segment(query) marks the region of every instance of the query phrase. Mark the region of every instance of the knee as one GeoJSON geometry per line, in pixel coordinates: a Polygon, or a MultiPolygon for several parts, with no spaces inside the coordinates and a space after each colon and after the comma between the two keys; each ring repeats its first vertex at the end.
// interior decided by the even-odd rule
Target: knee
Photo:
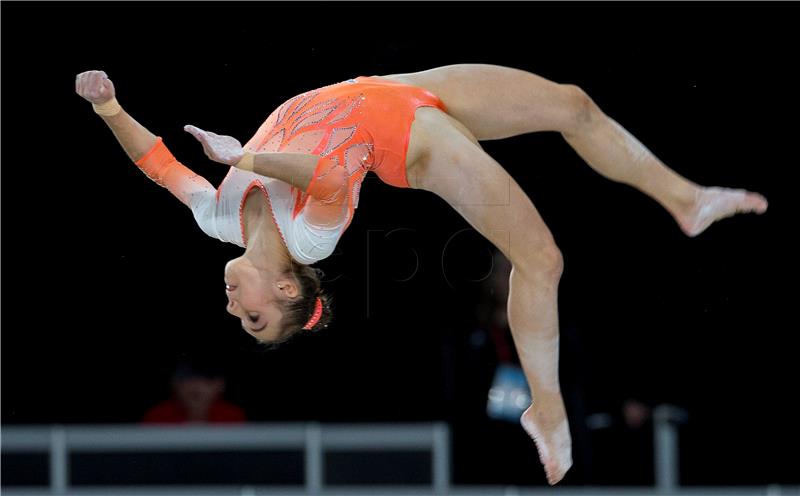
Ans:
{"type": "Polygon", "coordinates": [[[521,272],[535,277],[539,280],[545,279],[554,282],[559,281],[564,269],[563,255],[555,243],[551,242],[532,250],[527,250],[525,255],[514,257],[513,264],[514,269],[521,272]]]}
{"type": "Polygon", "coordinates": [[[564,104],[566,110],[564,132],[569,133],[579,131],[592,123],[595,118],[599,115],[599,109],[592,99],[583,89],[578,86],[569,84],[562,85],[564,104]]]}

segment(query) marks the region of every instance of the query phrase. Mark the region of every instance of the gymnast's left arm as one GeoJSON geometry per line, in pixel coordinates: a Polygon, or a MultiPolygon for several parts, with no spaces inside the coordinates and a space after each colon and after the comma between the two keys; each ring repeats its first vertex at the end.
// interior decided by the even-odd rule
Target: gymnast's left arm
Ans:
{"type": "Polygon", "coordinates": [[[344,204],[346,197],[347,176],[343,167],[336,167],[336,163],[319,155],[285,152],[272,152],[254,153],[244,150],[239,141],[230,136],[225,136],[202,130],[188,124],[184,129],[200,141],[206,154],[211,160],[264,176],[274,178],[290,184],[305,191],[311,196],[327,205],[334,206],[344,204]]]}

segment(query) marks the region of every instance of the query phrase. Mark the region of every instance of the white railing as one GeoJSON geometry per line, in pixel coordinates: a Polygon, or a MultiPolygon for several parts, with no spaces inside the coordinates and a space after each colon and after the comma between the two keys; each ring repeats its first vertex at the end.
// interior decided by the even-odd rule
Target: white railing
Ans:
{"type": "Polygon", "coordinates": [[[653,409],[654,462],[655,484],[657,489],[663,493],[669,493],[675,491],[679,485],[679,458],[677,425],[687,421],[687,412],[671,405],[660,405],[653,409]]]}
{"type": "MultiPolygon", "coordinates": [[[[389,424],[385,425],[324,425],[309,423],[305,424],[252,424],[247,426],[201,427],[86,426],[16,427],[3,427],[1,440],[3,453],[36,452],[49,452],[50,480],[50,494],[76,494],[76,490],[69,487],[69,455],[77,452],[194,451],[272,449],[303,449],[305,465],[305,483],[302,491],[308,494],[324,493],[324,452],[333,449],[338,451],[371,450],[429,450],[431,454],[431,489],[438,494],[447,494],[450,480],[450,435],[448,426],[443,423],[416,425],[389,424]]],[[[113,489],[114,493],[151,494],[148,490],[127,487],[113,489]]],[[[172,494],[182,494],[186,489],[191,494],[198,494],[195,489],[176,486],[172,494]]],[[[216,489],[214,494],[243,494],[240,489],[227,488],[223,493],[216,489]]],[[[107,494],[101,490],[80,488],[80,494],[107,494]]],[[[14,494],[34,494],[27,490],[14,488],[14,494]]]]}
{"type": "Polygon", "coordinates": [[[49,427],[3,427],[1,441],[3,453],[49,453],[50,485],[45,488],[3,487],[3,496],[259,496],[298,495],[343,496],[347,495],[384,496],[474,495],[487,496],[543,495],[554,496],[690,496],[756,496],[800,496],[800,488],[774,486],[742,488],[711,487],[697,488],[680,487],[678,476],[678,441],[677,424],[685,420],[685,412],[668,404],[654,409],[655,473],[656,486],[644,488],[584,487],[528,488],[481,486],[450,486],[450,430],[445,423],[405,425],[399,424],[359,425],[284,424],[254,424],[232,427],[53,426],[49,427]],[[70,487],[70,454],[82,452],[191,451],[211,451],[219,449],[242,451],[272,448],[302,450],[304,454],[304,484],[295,486],[152,486],[70,487]],[[411,489],[397,486],[355,487],[329,486],[325,484],[324,453],[329,450],[345,451],[426,450],[431,452],[431,485],[411,489]]]}

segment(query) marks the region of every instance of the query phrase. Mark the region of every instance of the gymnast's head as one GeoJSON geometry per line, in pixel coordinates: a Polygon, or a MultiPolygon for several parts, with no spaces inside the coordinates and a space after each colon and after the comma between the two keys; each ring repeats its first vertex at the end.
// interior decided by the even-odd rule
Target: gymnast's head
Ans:
{"type": "Polygon", "coordinates": [[[258,265],[245,255],[229,261],[225,267],[225,283],[228,300],[227,311],[231,314],[240,319],[242,328],[262,344],[275,345],[284,343],[300,332],[312,332],[325,328],[331,320],[330,298],[320,289],[322,271],[313,267],[301,264],[288,259],[283,270],[258,265]]]}

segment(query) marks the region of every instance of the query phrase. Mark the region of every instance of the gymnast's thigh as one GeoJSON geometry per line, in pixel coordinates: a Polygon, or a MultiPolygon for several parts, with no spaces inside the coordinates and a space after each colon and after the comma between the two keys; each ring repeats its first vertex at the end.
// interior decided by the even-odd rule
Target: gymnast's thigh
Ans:
{"type": "Polygon", "coordinates": [[[483,150],[473,136],[459,128],[457,120],[437,109],[419,109],[413,126],[408,157],[409,162],[408,175],[411,187],[432,192],[442,198],[463,217],[468,223],[493,244],[514,264],[523,263],[539,251],[555,244],[551,233],[528,196],[503,167],[483,150]]]}

